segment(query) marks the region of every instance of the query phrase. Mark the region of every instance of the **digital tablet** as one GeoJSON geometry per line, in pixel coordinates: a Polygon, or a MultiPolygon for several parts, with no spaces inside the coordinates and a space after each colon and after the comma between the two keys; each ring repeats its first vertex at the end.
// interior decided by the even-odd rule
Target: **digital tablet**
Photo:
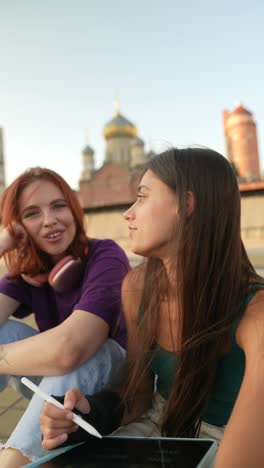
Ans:
{"type": "Polygon", "coordinates": [[[215,456],[217,445],[215,441],[210,439],[157,438],[123,437],[107,436],[101,440],[93,438],[82,444],[56,450],[52,452],[46,457],[26,466],[29,467],[44,466],[44,462],[49,460],[51,468],[65,467],[66,468],[209,468],[213,467],[213,463],[215,456]]]}

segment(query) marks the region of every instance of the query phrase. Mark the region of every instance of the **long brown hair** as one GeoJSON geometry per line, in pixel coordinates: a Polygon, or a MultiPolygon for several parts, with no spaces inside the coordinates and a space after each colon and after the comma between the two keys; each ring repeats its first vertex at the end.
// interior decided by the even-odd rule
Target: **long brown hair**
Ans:
{"type": "Polygon", "coordinates": [[[129,409],[129,403],[138,397],[137,390],[151,359],[160,323],[160,306],[163,299],[174,295],[179,306],[178,335],[180,344],[175,351],[178,357],[176,365],[174,383],[165,410],[162,427],[164,434],[189,437],[198,434],[203,412],[206,406],[214,380],[217,364],[227,340],[230,326],[238,317],[241,305],[251,280],[263,281],[256,273],[248,258],[241,238],[240,227],[240,194],[236,178],[229,162],[217,152],[204,148],[194,148],[178,149],[174,148],[151,159],[146,168],[152,171],[155,175],[175,192],[179,210],[179,220],[175,233],[175,258],[171,260],[171,267],[174,271],[178,286],[176,291],[168,291],[167,273],[161,259],[149,258],[144,266],[145,271],[143,292],[141,302],[142,316],[138,319],[137,335],[129,338],[138,344],[137,356],[131,356],[128,348],[127,366],[128,376],[125,400],[129,409]],[[195,206],[191,215],[186,208],[186,195],[189,191],[194,194],[195,206]]]}
{"type": "MultiPolygon", "coordinates": [[[[72,213],[76,226],[76,233],[74,238],[65,255],[71,255],[75,258],[82,256],[84,251],[84,247],[87,243],[87,238],[85,233],[85,229],[83,211],[75,194],[64,179],[57,173],[47,168],[35,167],[27,170],[14,180],[6,189],[1,196],[0,213],[4,227],[8,227],[10,231],[14,236],[13,227],[17,222],[21,223],[19,211],[19,199],[24,189],[34,182],[43,180],[51,182],[60,189],[72,213]]],[[[26,254],[22,257],[18,246],[13,250],[5,254],[4,257],[7,267],[12,277],[18,276],[22,273],[33,275],[50,270],[51,266],[49,256],[38,249],[32,239],[28,236],[26,248],[26,254]]]]}

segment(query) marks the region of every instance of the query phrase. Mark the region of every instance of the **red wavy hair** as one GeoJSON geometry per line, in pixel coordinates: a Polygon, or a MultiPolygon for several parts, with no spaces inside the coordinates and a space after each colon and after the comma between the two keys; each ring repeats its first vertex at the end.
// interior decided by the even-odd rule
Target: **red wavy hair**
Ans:
{"type": "MultiPolygon", "coordinates": [[[[84,254],[84,249],[87,244],[87,237],[85,231],[85,223],[82,208],[74,192],[63,178],[55,172],[47,168],[35,167],[27,170],[18,177],[6,188],[1,197],[0,206],[0,213],[4,227],[8,228],[12,235],[15,235],[13,227],[16,222],[21,223],[19,211],[19,199],[24,189],[34,182],[43,180],[51,182],[60,189],[71,211],[75,221],[76,227],[76,233],[74,238],[65,255],[71,255],[76,259],[84,254]]],[[[27,238],[26,255],[22,257],[18,246],[14,249],[3,256],[8,269],[12,277],[18,276],[22,273],[33,275],[43,272],[49,271],[52,266],[49,255],[39,249],[30,237],[27,238]]]]}

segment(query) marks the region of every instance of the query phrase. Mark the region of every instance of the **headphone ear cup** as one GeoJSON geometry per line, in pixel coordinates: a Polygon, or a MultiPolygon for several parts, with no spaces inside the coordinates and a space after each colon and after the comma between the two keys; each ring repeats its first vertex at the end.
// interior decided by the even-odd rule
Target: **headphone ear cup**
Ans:
{"type": "Polygon", "coordinates": [[[83,272],[83,265],[81,259],[75,259],[71,256],[67,256],[57,263],[54,267],[49,274],[48,279],[50,286],[54,288],[57,292],[62,293],[66,292],[72,289],[80,280],[82,276],[83,272]]]}
{"type": "MultiPolygon", "coordinates": [[[[84,263],[81,258],[75,259],[70,255],[61,259],[52,269],[49,273],[43,273],[32,276],[27,275],[23,273],[21,275],[25,282],[35,287],[40,287],[48,282],[52,288],[54,288],[57,292],[62,293],[72,290],[75,287],[81,282],[85,268],[84,263]]],[[[88,256],[89,249],[87,244],[84,250],[84,255],[88,256]]]]}
{"type": "Polygon", "coordinates": [[[48,278],[49,274],[47,273],[39,274],[32,277],[23,273],[22,272],[21,276],[24,280],[24,281],[32,286],[36,287],[40,287],[48,281],[48,278]]]}

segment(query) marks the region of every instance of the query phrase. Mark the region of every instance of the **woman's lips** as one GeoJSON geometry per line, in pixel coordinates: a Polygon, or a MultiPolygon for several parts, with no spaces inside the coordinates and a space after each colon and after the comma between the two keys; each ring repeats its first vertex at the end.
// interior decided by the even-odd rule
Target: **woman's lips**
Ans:
{"type": "Polygon", "coordinates": [[[129,229],[129,237],[132,237],[133,233],[133,232],[137,230],[137,228],[131,227],[127,228],[129,229]]]}
{"type": "Polygon", "coordinates": [[[63,236],[63,231],[54,231],[44,236],[45,240],[46,240],[50,243],[55,243],[61,240],[63,236]]]}

